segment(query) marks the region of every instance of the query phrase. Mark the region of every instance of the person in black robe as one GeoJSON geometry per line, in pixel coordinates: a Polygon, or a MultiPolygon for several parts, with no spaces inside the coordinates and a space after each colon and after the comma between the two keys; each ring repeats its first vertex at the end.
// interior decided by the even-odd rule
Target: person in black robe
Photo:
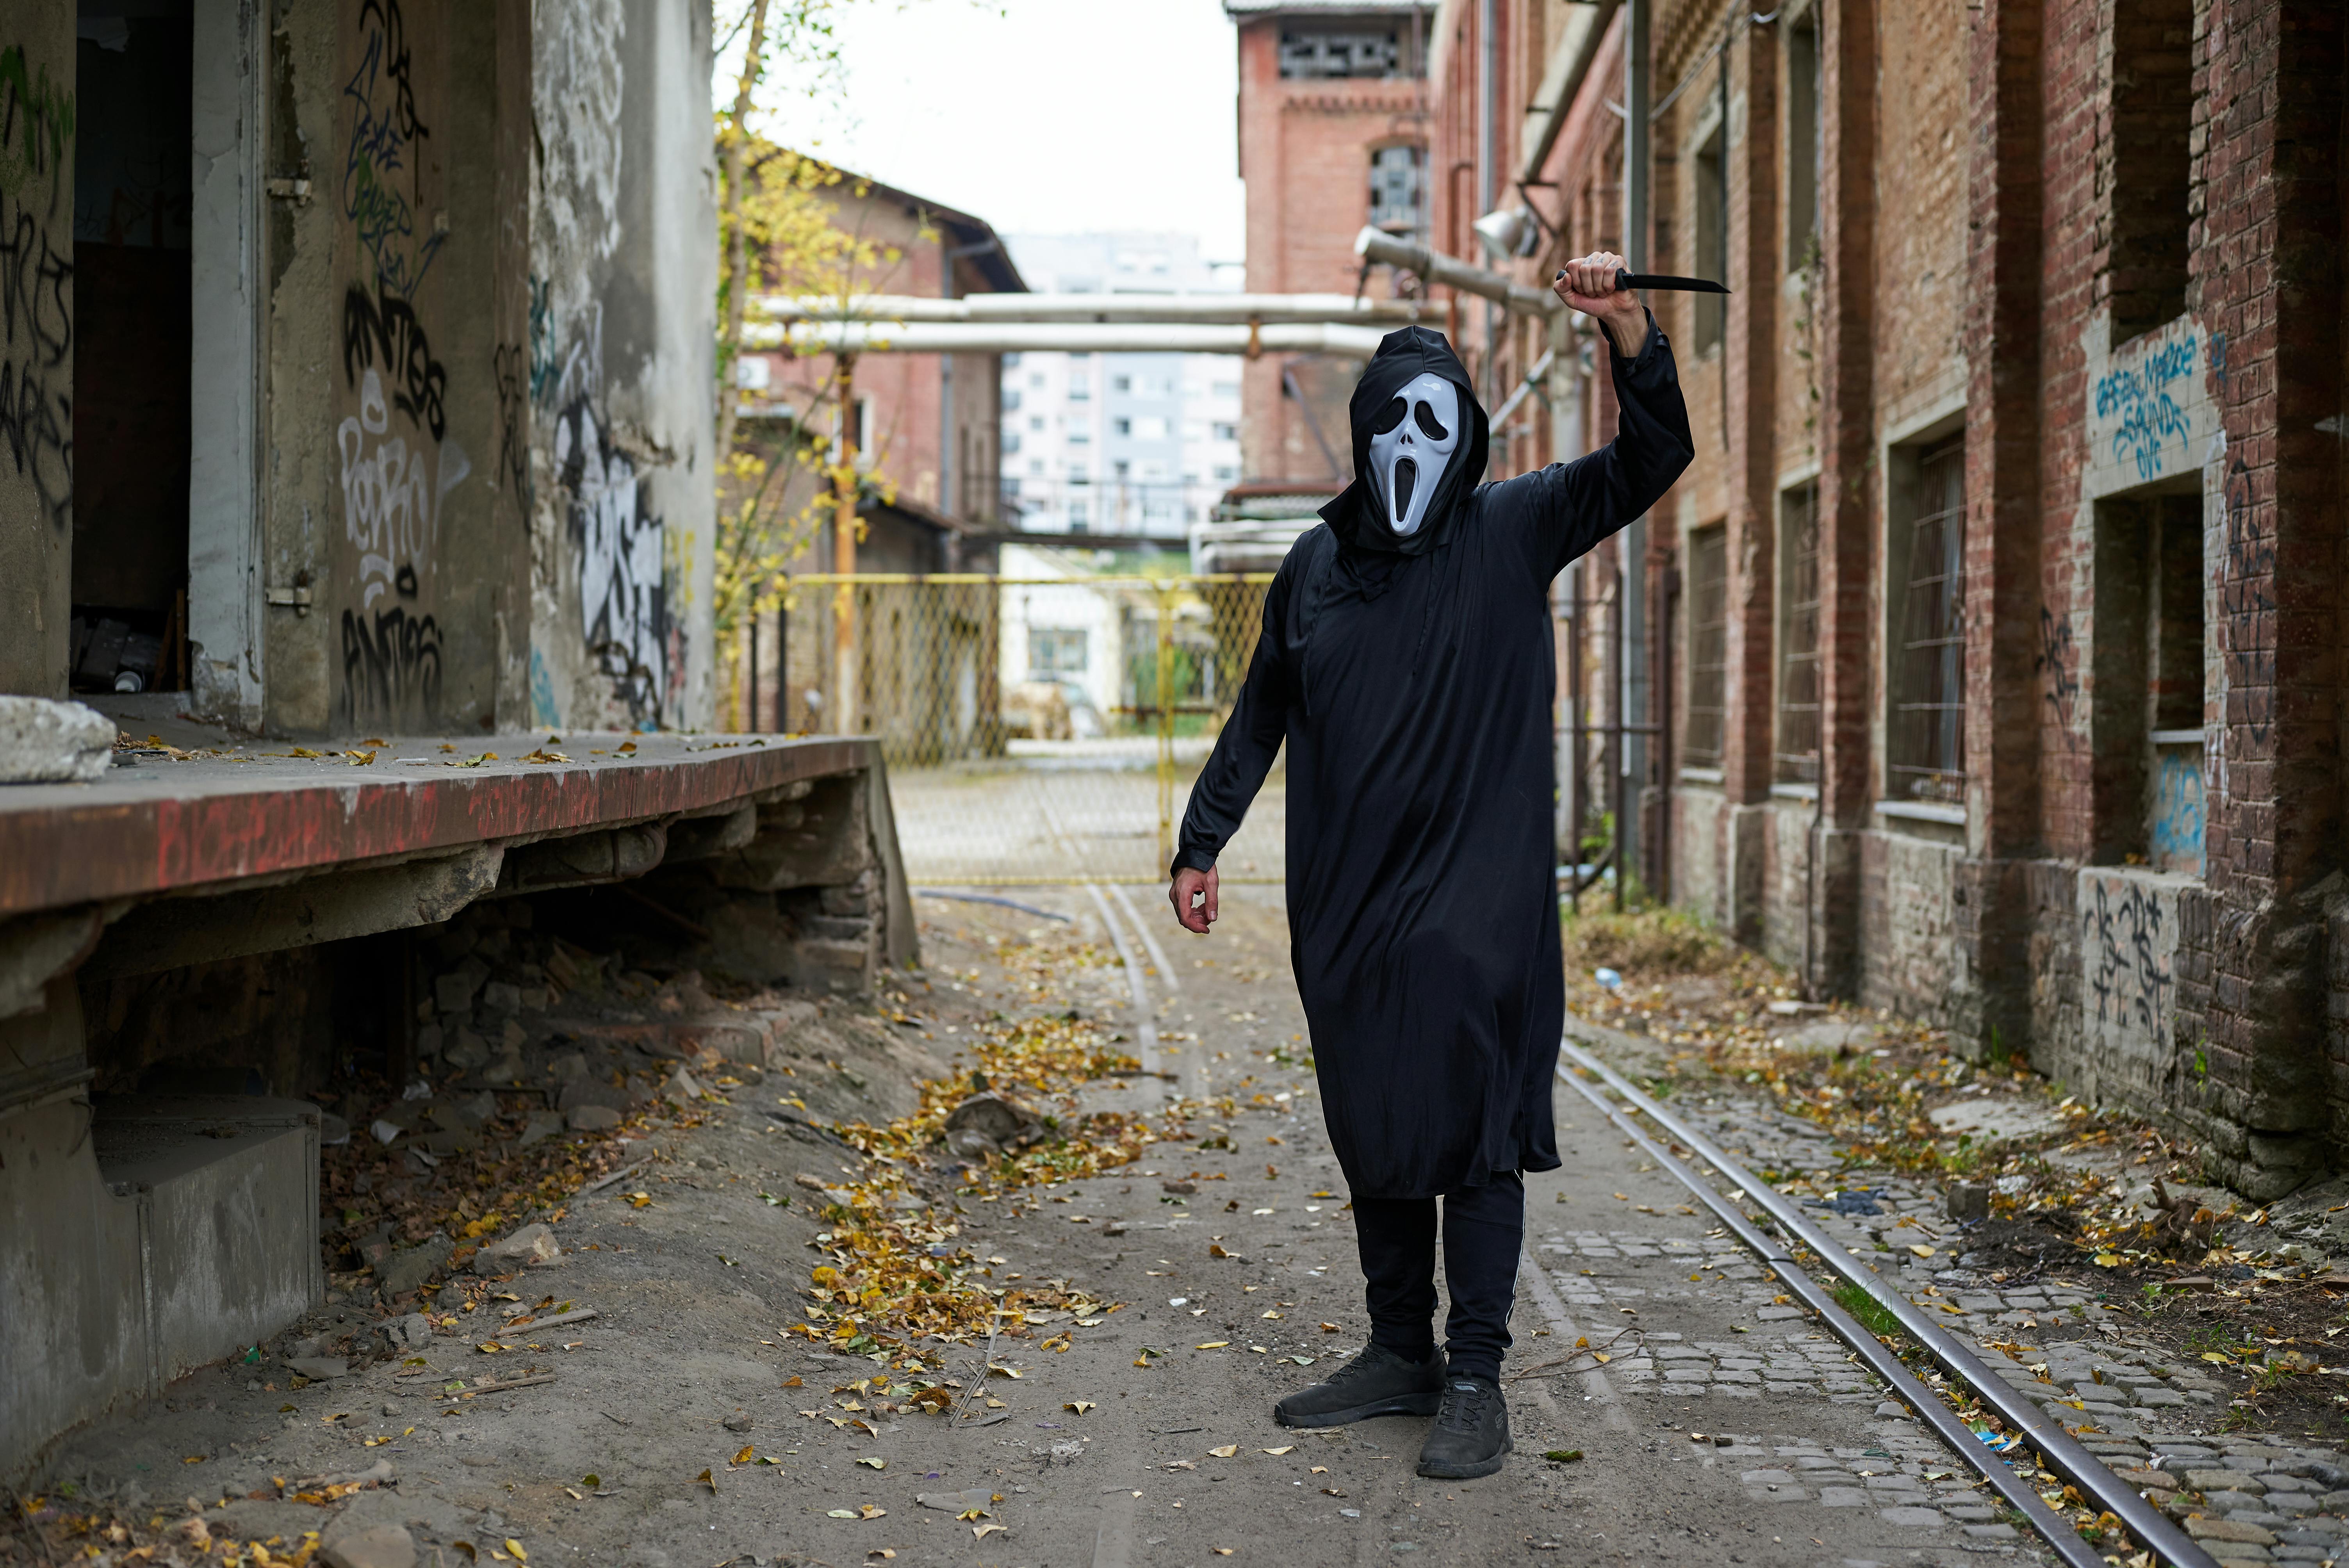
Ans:
{"type": "Polygon", "coordinates": [[[1606,328],[1620,419],[1616,440],[1588,457],[1486,484],[1487,425],[1466,372],[1441,333],[1412,326],[1386,335],[1350,400],[1356,478],[1290,550],[1265,596],[1261,638],[1237,703],[1190,797],[1172,871],[1171,902],[1185,928],[1203,934],[1218,913],[1216,865],[1285,741],[1288,748],[1288,895],[1292,965],[1309,1026],[1328,1129],[1350,1189],[1372,1332],[1368,1347],[1331,1378],[1280,1401],[1275,1417],[1286,1426],[1331,1426],[1394,1412],[1433,1416],[1419,1473],[1458,1480],[1497,1472],[1511,1444],[1498,1381],[1523,1241],[1523,1171],[1557,1169],[1550,1092],[1565,1006],[1553,840],[1555,649],[1547,591],[1563,566],[1652,507],[1693,459],[1692,439],[1669,344],[1634,295],[1613,289],[1620,258],[1603,253],[1569,263],[1554,285],[1563,300],[1606,328]],[[1439,1197],[1450,1309],[1443,1354],[1432,1337],[1439,1197]]]}

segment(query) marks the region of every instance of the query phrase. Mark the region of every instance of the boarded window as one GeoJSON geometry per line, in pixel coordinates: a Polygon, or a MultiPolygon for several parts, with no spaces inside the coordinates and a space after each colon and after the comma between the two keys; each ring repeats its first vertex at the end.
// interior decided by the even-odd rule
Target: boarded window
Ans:
{"type": "Polygon", "coordinates": [[[1393,232],[1417,232],[1425,228],[1425,150],[1416,146],[1396,146],[1379,149],[1371,155],[1371,223],[1393,232]]]}
{"type": "Polygon", "coordinates": [[[1815,10],[1798,18],[1787,31],[1786,265],[1790,272],[1808,266],[1815,258],[1821,229],[1823,124],[1823,98],[1820,89],[1820,36],[1815,10]]]}
{"type": "Polygon", "coordinates": [[[1725,529],[1716,526],[1692,533],[1689,545],[1689,685],[1682,758],[1689,766],[1717,769],[1722,761],[1725,718],[1726,616],[1727,600],[1725,529]]]}
{"type": "Polygon", "coordinates": [[[1776,781],[1816,784],[1819,776],[1821,693],[1817,491],[1816,482],[1787,490],[1781,497],[1780,511],[1778,672],[1774,776],[1776,781]]]}
{"type": "Polygon", "coordinates": [[[1297,31],[1283,31],[1279,45],[1279,76],[1285,79],[1316,79],[1392,77],[1401,74],[1404,61],[1402,35],[1395,30],[1297,31]]]}
{"type": "Polygon", "coordinates": [[[1964,629],[1963,624],[1963,441],[1959,438],[1925,452],[1919,461],[1912,515],[1906,526],[1905,572],[1891,641],[1891,703],[1888,752],[1890,793],[1897,799],[1961,803],[1963,798],[1964,629]]]}

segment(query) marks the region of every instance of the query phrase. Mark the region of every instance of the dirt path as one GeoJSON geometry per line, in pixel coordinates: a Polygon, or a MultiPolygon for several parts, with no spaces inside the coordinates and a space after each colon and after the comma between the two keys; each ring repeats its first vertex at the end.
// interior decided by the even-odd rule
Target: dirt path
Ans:
{"type": "MultiPolygon", "coordinates": [[[[295,1392],[254,1387],[265,1367],[215,1367],[175,1384],[169,1399],[79,1436],[54,1470],[82,1499],[244,1540],[351,1542],[371,1522],[402,1525],[421,1563],[474,1562],[518,1542],[533,1563],[1132,1564],[1447,1563],[1959,1563],[1987,1552],[2044,1559],[1996,1518],[1966,1470],[1909,1420],[1889,1418],[1842,1346],[1773,1300],[1774,1286],[1561,1088],[1562,1171],[1528,1179],[1528,1246],[1508,1388],[1518,1451],[1502,1475],[1476,1483],[1431,1483],[1413,1473],[1424,1421],[1396,1418],[1306,1435],[1276,1427],[1271,1404],[1359,1348],[1366,1333],[1343,1184],[1322,1134],[1276,893],[1229,889],[1215,936],[1184,937],[1154,893],[1133,901],[1178,973],[1144,976],[1165,1078],[1096,1079],[1075,1109],[1154,1106],[1174,1083],[1218,1098],[1188,1123],[1195,1142],[1155,1142],[1108,1176],[941,1199],[931,1216],[973,1252],[990,1288],[1064,1291],[1108,1305],[1092,1327],[1050,1311],[1014,1320],[982,1377],[983,1347],[918,1341],[893,1359],[843,1355],[796,1331],[823,1220],[807,1186],[852,1181],[864,1162],[767,1101],[864,1095],[874,1119],[908,1108],[905,1094],[811,1057],[655,1138],[662,1158],[643,1175],[573,1203],[556,1228],[563,1261],[511,1281],[404,1354],[295,1392]],[[485,1355],[493,1312],[552,1296],[598,1316],[515,1335],[485,1355]],[[454,1399],[424,1396],[488,1369],[547,1368],[554,1381],[454,1399]],[[326,1506],[280,1499],[271,1478],[361,1477],[326,1506]],[[904,1390],[947,1380],[960,1417],[913,1408],[904,1390]]],[[[989,1014],[1070,1008],[1142,1045],[1132,989],[1086,891],[1014,894],[1065,922],[991,904],[921,901],[926,968],[904,1002],[905,1049],[947,1061],[989,1014]]]]}

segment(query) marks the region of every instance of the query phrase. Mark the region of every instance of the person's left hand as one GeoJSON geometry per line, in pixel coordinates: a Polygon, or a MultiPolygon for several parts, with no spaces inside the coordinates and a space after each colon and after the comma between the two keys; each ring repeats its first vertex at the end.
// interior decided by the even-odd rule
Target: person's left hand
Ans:
{"type": "Polygon", "coordinates": [[[1593,317],[1605,327],[1618,353],[1627,357],[1635,356],[1645,343],[1647,332],[1646,310],[1635,291],[1616,289],[1616,273],[1629,267],[1622,256],[1602,251],[1568,262],[1553,281],[1554,291],[1568,307],[1593,317]]]}

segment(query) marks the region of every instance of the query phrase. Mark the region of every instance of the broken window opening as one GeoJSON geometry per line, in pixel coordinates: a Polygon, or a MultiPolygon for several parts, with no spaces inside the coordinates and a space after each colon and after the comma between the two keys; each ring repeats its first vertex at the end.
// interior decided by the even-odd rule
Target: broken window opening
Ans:
{"type": "Polygon", "coordinates": [[[1689,535],[1689,679],[1682,757],[1686,767],[1718,768],[1722,764],[1725,722],[1727,593],[1725,528],[1717,524],[1689,535]]]}
{"type": "Polygon", "coordinates": [[[1961,804],[1964,797],[1963,444],[1961,437],[1925,452],[1919,460],[1912,517],[1905,528],[1905,569],[1893,637],[1892,704],[1889,717],[1888,767],[1889,792],[1894,799],[1961,804]]]}
{"type": "Polygon", "coordinates": [[[1779,655],[1774,778],[1778,782],[1815,785],[1818,782],[1821,732],[1820,599],[1818,564],[1817,487],[1816,481],[1783,492],[1780,502],[1779,602],[1779,655]]]}

